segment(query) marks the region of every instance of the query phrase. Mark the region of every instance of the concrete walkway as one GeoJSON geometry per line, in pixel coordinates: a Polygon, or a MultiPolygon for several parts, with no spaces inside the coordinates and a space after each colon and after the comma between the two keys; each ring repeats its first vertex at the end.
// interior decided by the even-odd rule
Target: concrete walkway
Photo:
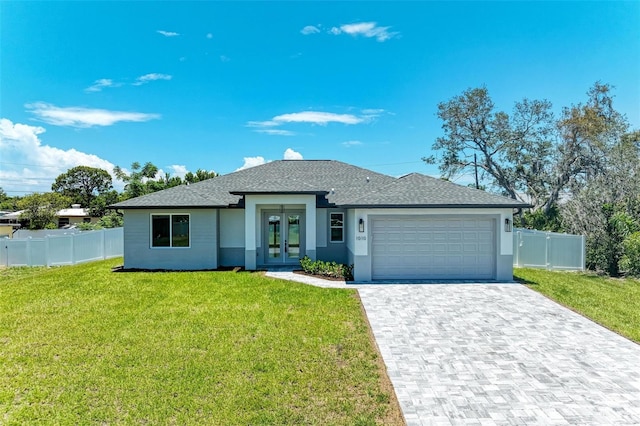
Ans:
{"type": "MultiPolygon", "coordinates": [[[[375,337],[408,425],[640,425],[640,346],[602,327],[519,284],[348,285],[305,277],[307,284],[358,289],[375,337]]],[[[299,275],[278,278],[302,280],[299,275]]]]}

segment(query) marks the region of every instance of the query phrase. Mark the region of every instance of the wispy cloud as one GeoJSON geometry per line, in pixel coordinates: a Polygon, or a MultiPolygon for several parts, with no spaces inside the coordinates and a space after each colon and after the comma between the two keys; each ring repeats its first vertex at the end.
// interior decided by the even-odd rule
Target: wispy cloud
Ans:
{"type": "Polygon", "coordinates": [[[213,38],[213,34],[211,33],[207,33],[206,36],[207,39],[211,39],[213,38]]]}
{"type": "Polygon", "coordinates": [[[350,141],[346,141],[341,144],[347,148],[363,145],[363,142],[356,140],[352,140],[350,141]]]}
{"type": "Polygon", "coordinates": [[[306,25],[308,26],[303,27],[300,32],[304,35],[314,34],[315,33],[319,33],[320,31],[320,29],[316,26],[310,25],[306,25]]]}
{"type": "Polygon", "coordinates": [[[267,134],[272,135],[288,136],[292,136],[296,135],[296,133],[292,131],[280,129],[256,129],[255,132],[267,134]]]}
{"type": "Polygon", "coordinates": [[[284,114],[275,117],[269,122],[284,123],[310,123],[320,125],[326,125],[333,122],[351,125],[361,123],[364,119],[350,114],[339,114],[327,112],[307,111],[303,111],[303,112],[284,114]]]}
{"type": "Polygon", "coordinates": [[[149,73],[151,74],[146,74],[139,77],[138,77],[134,83],[131,83],[135,86],[139,86],[147,83],[151,81],[162,80],[171,80],[172,76],[167,74],[155,73],[149,73]]]}
{"type": "Polygon", "coordinates": [[[295,132],[278,128],[284,125],[294,123],[306,123],[314,125],[326,126],[331,123],[340,123],[346,125],[354,125],[371,121],[381,113],[377,111],[385,111],[383,110],[362,110],[368,112],[368,114],[357,115],[349,114],[340,114],[328,112],[316,111],[305,111],[278,115],[269,120],[261,121],[250,121],[246,123],[246,127],[254,128],[256,132],[273,135],[291,136],[296,134],[295,132]]]}
{"type": "Polygon", "coordinates": [[[85,92],[98,92],[102,90],[103,88],[114,87],[118,87],[122,85],[122,83],[117,83],[115,82],[111,79],[100,79],[98,80],[97,80],[90,86],[85,89],[85,92]]]}
{"type": "Polygon", "coordinates": [[[386,27],[378,26],[376,22],[358,22],[360,23],[345,24],[338,27],[332,27],[329,31],[330,33],[335,35],[346,34],[353,36],[362,36],[368,38],[374,38],[379,42],[383,42],[398,36],[399,32],[392,32],[388,30],[392,27],[386,27]]]}
{"type": "Polygon", "coordinates": [[[31,103],[24,106],[40,120],[49,124],[60,126],[67,126],[79,128],[86,128],[96,126],[109,126],[121,122],[143,122],[160,118],[160,114],[133,112],[115,111],[100,109],[93,109],[81,107],[60,107],[50,104],[42,102],[31,103]]]}
{"type": "Polygon", "coordinates": [[[157,30],[157,34],[158,33],[166,37],[175,37],[180,35],[179,33],[175,32],[168,31],[162,30],[157,30]]]}
{"type": "Polygon", "coordinates": [[[229,62],[231,59],[228,57],[224,55],[220,55],[220,61],[223,62],[229,62]]]}
{"type": "Polygon", "coordinates": [[[290,148],[287,148],[284,153],[283,155],[283,159],[288,160],[301,160],[304,158],[303,157],[301,153],[297,152],[290,148]]]}

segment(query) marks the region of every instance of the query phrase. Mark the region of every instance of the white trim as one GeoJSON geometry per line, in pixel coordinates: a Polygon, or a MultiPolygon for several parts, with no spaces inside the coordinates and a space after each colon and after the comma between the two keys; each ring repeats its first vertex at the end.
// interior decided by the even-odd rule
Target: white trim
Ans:
{"type": "Polygon", "coordinates": [[[149,214],[149,248],[154,250],[159,249],[159,250],[174,249],[187,249],[191,248],[192,237],[191,226],[191,213],[183,212],[154,212],[149,214]],[[169,216],[169,230],[170,246],[153,246],[153,216],[169,216]],[[177,247],[173,246],[173,223],[172,216],[188,216],[188,226],[189,246],[181,246],[177,247]]]}

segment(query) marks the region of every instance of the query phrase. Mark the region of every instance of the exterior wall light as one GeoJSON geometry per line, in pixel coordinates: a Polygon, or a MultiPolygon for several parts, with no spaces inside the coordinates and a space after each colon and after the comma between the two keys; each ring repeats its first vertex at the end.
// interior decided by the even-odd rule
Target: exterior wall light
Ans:
{"type": "Polygon", "coordinates": [[[512,232],[512,224],[510,219],[508,218],[506,218],[504,222],[504,228],[505,232],[512,232]]]}
{"type": "Polygon", "coordinates": [[[364,232],[365,228],[364,220],[361,217],[359,220],[359,232],[362,233],[364,232]]]}

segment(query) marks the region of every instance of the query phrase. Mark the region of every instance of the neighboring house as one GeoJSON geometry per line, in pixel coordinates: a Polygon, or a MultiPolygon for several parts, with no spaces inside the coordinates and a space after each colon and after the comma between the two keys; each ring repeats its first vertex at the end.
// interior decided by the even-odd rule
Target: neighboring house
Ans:
{"type": "Polygon", "coordinates": [[[60,210],[57,214],[58,228],[61,228],[76,225],[80,223],[96,223],[100,218],[90,216],[89,209],[82,208],[80,204],[72,204],[70,208],[60,210]]]}
{"type": "MultiPolygon", "coordinates": [[[[97,217],[92,217],[89,212],[89,209],[82,208],[80,204],[72,204],[70,208],[59,210],[56,215],[58,228],[68,227],[82,223],[95,223],[100,219],[97,217]]],[[[13,212],[0,216],[0,225],[19,224],[24,221],[20,217],[23,211],[19,211],[13,212]]]]}
{"type": "Polygon", "coordinates": [[[298,264],[301,257],[353,264],[355,281],[416,279],[459,279],[512,281],[513,250],[511,229],[513,208],[528,207],[524,203],[416,173],[397,178],[336,161],[314,160],[280,160],[189,185],[183,185],[121,202],[110,207],[124,210],[124,268],[183,270],[214,269],[220,267],[243,266],[248,270],[298,264]]]}

